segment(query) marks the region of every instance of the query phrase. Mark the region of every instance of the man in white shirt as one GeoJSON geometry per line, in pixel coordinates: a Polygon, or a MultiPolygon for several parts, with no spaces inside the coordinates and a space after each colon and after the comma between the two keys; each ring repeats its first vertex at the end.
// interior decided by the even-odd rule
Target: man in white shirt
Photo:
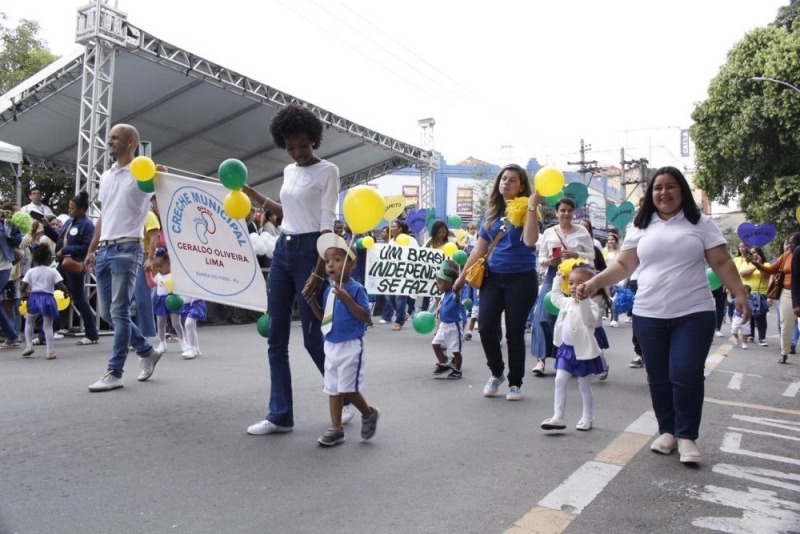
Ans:
{"type": "Polygon", "coordinates": [[[51,208],[42,203],[42,192],[38,187],[34,186],[31,190],[29,194],[30,203],[23,206],[20,210],[26,213],[36,212],[44,216],[55,215],[51,208]]]}
{"type": "MultiPolygon", "coordinates": [[[[86,268],[96,275],[100,315],[114,328],[112,352],[105,375],[88,387],[91,392],[108,391],[123,387],[122,376],[129,346],[133,346],[140,358],[141,371],[137,380],[146,381],[151,375],[163,352],[152,347],[136,325],[131,321],[130,306],[138,271],[143,263],[143,231],[150,205],[149,201],[151,194],[140,190],[130,172],[130,165],[139,142],[139,132],[130,125],[118,124],[111,129],[107,143],[109,155],[116,159],[116,163],[103,173],[100,180],[98,199],[101,204],[102,214],[96,223],[94,237],[90,245],[85,261],[86,268]]],[[[144,263],[146,269],[152,268],[152,261],[149,257],[144,263]]]]}

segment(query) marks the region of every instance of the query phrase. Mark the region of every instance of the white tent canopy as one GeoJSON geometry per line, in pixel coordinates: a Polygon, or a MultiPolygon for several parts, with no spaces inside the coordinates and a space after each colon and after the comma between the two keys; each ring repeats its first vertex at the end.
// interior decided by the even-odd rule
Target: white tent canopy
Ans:
{"type": "Polygon", "coordinates": [[[0,162],[6,162],[14,164],[20,164],[23,160],[23,153],[22,148],[11,144],[0,141],[0,162]]]}

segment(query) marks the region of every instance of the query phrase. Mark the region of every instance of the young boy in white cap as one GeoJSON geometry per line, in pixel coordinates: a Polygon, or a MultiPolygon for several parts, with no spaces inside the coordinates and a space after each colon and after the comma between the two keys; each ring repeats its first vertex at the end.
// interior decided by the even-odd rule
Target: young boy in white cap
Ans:
{"type": "Polygon", "coordinates": [[[317,251],[325,261],[325,268],[331,283],[324,295],[324,313],[312,295],[307,300],[311,309],[321,321],[324,338],[325,361],[324,368],[324,392],[329,395],[329,407],[332,426],[317,440],[321,446],[335,446],[345,441],[341,417],[343,402],[346,397],[362,414],[361,438],[367,440],[374,436],[380,414],[377,408],[369,405],[361,393],[364,376],[364,338],[367,324],[371,321],[368,297],[365,288],[349,276],[355,264],[356,255],[343,238],[334,233],[324,233],[317,241],[317,251]]]}

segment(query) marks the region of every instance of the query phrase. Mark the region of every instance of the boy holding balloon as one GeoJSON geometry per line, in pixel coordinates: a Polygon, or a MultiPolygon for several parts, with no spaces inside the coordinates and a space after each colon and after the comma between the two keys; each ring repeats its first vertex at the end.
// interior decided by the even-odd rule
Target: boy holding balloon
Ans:
{"type": "Polygon", "coordinates": [[[439,306],[439,326],[432,342],[433,350],[437,360],[434,375],[438,377],[449,371],[447,379],[462,379],[462,348],[463,326],[465,316],[464,305],[461,300],[453,291],[453,284],[459,277],[459,267],[453,260],[444,260],[436,276],[437,285],[442,294],[439,306]],[[449,349],[453,356],[452,363],[448,362],[446,353],[449,349]]]}
{"type": "Polygon", "coordinates": [[[350,277],[357,255],[342,237],[334,233],[321,234],[317,241],[317,249],[320,256],[324,260],[326,272],[330,278],[331,284],[324,293],[324,313],[313,294],[305,297],[311,310],[320,321],[324,339],[325,358],[323,391],[329,395],[331,426],[317,441],[322,446],[334,446],[345,442],[342,420],[343,401],[346,397],[362,414],[361,438],[367,440],[374,436],[380,414],[378,409],[368,404],[361,392],[364,378],[364,345],[365,327],[370,321],[370,309],[366,289],[350,277]]]}

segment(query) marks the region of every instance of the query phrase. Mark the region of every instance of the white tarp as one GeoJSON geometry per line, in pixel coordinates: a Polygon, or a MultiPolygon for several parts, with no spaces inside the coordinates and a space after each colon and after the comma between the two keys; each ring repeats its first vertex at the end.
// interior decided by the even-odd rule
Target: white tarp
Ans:
{"type": "Polygon", "coordinates": [[[0,141],[0,162],[8,162],[14,164],[18,164],[22,163],[23,159],[23,153],[21,148],[17,146],[13,145],[0,141]]]}

